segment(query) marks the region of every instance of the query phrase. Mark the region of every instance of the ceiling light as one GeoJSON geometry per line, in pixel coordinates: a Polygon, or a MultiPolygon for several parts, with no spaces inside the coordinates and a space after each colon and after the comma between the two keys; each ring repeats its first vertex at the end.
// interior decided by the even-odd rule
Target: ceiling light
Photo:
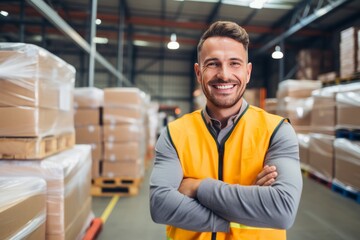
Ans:
{"type": "Polygon", "coordinates": [[[171,33],[170,41],[167,45],[168,49],[174,50],[178,49],[180,45],[179,44],[177,41],[177,38],[175,33],[173,33],[172,35],[171,33]]]}
{"type": "Polygon", "coordinates": [[[101,44],[107,44],[108,42],[108,38],[99,37],[95,37],[94,39],[94,43],[101,44]]]}
{"type": "Polygon", "coordinates": [[[97,24],[95,25],[100,25],[102,21],[100,20],[102,19],[96,19],[95,23],[97,24]]]}
{"type": "Polygon", "coordinates": [[[280,46],[277,45],[275,48],[275,50],[272,54],[272,58],[275,59],[279,59],[283,58],[283,52],[282,54],[280,46]]]}
{"type": "Polygon", "coordinates": [[[258,9],[262,9],[267,0],[254,0],[250,2],[249,7],[252,8],[258,9]]]}
{"type": "Polygon", "coordinates": [[[137,46],[145,47],[150,45],[149,42],[141,40],[135,40],[134,39],[133,44],[137,46]]]}
{"type": "Polygon", "coordinates": [[[8,12],[6,11],[1,10],[0,13],[1,15],[7,17],[8,16],[8,12]]]}

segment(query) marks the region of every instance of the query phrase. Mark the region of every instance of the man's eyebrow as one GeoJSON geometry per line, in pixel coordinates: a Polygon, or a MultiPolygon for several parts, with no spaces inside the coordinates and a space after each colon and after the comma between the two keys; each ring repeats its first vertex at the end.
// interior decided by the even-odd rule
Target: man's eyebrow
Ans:
{"type": "Polygon", "coordinates": [[[230,60],[235,61],[233,60],[243,62],[245,61],[241,58],[233,57],[234,58],[230,58],[230,60]]]}

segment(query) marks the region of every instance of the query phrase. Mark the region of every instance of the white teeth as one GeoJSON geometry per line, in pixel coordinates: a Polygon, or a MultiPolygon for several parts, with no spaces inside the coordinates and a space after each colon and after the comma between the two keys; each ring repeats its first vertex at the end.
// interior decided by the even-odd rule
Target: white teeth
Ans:
{"type": "Polygon", "coordinates": [[[214,87],[217,87],[215,88],[222,89],[229,89],[233,87],[233,85],[219,85],[214,87]]]}

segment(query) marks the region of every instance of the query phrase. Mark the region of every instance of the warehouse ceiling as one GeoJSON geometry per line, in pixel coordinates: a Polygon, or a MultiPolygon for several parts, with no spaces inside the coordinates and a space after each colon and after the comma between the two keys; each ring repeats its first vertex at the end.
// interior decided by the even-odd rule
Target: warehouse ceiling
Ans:
{"type": "MultiPolygon", "coordinates": [[[[341,27],[359,19],[360,5],[360,0],[267,0],[261,9],[249,8],[250,0],[97,0],[97,18],[101,20],[101,24],[96,25],[96,36],[108,42],[104,44],[97,44],[97,50],[102,57],[114,56],[132,58],[144,57],[156,59],[178,58],[192,60],[194,56],[197,42],[202,33],[210,23],[216,20],[229,20],[234,21],[245,27],[251,36],[250,57],[260,57],[271,54],[275,46],[283,41],[285,48],[298,48],[312,43],[315,39],[324,38],[341,27]],[[174,32],[180,45],[178,50],[166,50],[166,45],[174,32]]],[[[8,15],[0,13],[0,41],[15,42],[31,42],[47,48],[51,51],[71,53],[75,54],[81,51],[89,52],[79,38],[89,42],[91,34],[91,25],[92,0],[12,0],[6,1],[2,0],[0,4],[0,11],[6,11],[8,15]],[[50,19],[56,14],[68,24],[69,29],[64,29],[57,19],[50,19]],[[39,9],[39,2],[50,7],[55,13],[39,9]],[[74,36],[72,29],[79,35],[74,36]]],[[[106,60],[104,65],[109,64],[106,60]]],[[[118,68],[114,67],[116,72],[118,68]]]]}

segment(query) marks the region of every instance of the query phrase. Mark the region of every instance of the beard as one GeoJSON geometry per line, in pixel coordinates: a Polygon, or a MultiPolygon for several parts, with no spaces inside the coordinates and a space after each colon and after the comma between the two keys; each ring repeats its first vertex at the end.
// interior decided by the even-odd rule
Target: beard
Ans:
{"type": "Polygon", "coordinates": [[[232,80],[228,81],[224,81],[220,79],[217,79],[209,81],[206,86],[202,84],[202,89],[208,101],[212,103],[215,106],[219,108],[230,108],[237,104],[243,96],[245,91],[245,87],[237,81],[232,80]],[[232,83],[236,85],[235,87],[239,88],[240,91],[241,92],[233,97],[226,96],[229,94],[222,94],[222,96],[219,96],[219,94],[216,95],[210,91],[207,87],[212,85],[215,84],[221,84],[223,83],[228,83],[226,84],[232,83]]]}

